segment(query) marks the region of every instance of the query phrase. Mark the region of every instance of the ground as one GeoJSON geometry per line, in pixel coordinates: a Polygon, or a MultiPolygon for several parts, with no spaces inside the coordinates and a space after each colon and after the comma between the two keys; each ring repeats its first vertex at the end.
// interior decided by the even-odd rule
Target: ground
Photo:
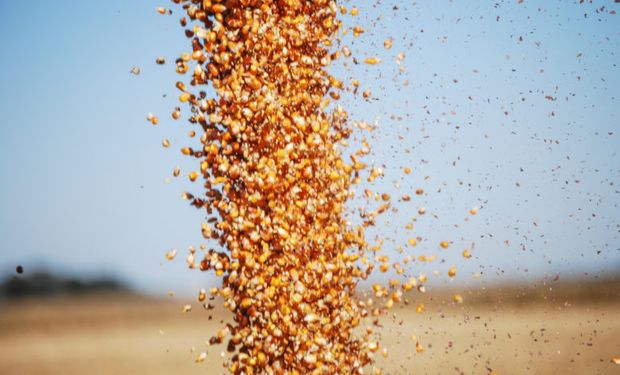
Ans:
{"type": "MultiPolygon", "coordinates": [[[[620,374],[620,365],[613,364],[610,358],[620,356],[620,301],[617,283],[601,291],[601,285],[585,287],[578,291],[571,287],[559,288],[567,293],[547,293],[549,286],[525,289],[509,288],[463,293],[465,303],[458,305],[451,303],[451,292],[429,294],[421,298],[416,294],[411,295],[412,303],[394,309],[395,317],[390,314],[382,319],[383,337],[376,361],[385,374],[592,374],[620,374]],[[424,347],[423,353],[415,353],[416,340],[424,347]],[[420,314],[415,311],[418,303],[424,303],[425,311],[420,314]],[[383,348],[388,348],[387,360],[380,354],[383,348]]],[[[157,300],[125,294],[19,300],[0,302],[0,374],[12,375],[41,374],[153,374],[220,374],[223,346],[207,347],[205,343],[227,315],[221,310],[207,311],[194,302],[192,312],[182,313],[182,306],[188,301],[172,300],[157,300]],[[199,353],[207,349],[208,355],[204,363],[194,363],[199,353]]]]}

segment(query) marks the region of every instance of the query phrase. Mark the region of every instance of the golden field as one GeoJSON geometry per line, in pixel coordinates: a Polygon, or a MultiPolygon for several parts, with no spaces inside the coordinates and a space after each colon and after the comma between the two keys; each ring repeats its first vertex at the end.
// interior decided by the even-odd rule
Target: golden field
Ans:
{"type": "MultiPolygon", "coordinates": [[[[377,352],[377,364],[388,374],[611,374],[620,374],[620,366],[610,360],[620,356],[620,285],[616,280],[593,283],[550,284],[526,288],[508,287],[462,292],[465,302],[459,305],[452,304],[452,291],[408,295],[411,303],[396,308],[382,319],[382,348],[388,348],[387,359],[377,352]],[[415,353],[416,340],[424,347],[423,353],[415,353]],[[416,308],[421,302],[425,307],[424,313],[417,313],[416,308]]],[[[45,374],[154,374],[222,374],[222,346],[207,347],[205,343],[227,317],[222,310],[207,311],[194,302],[192,312],[182,313],[182,306],[189,301],[175,300],[161,301],[127,294],[103,295],[0,301],[0,375],[45,374]],[[202,351],[209,352],[204,363],[194,363],[202,351]]]]}

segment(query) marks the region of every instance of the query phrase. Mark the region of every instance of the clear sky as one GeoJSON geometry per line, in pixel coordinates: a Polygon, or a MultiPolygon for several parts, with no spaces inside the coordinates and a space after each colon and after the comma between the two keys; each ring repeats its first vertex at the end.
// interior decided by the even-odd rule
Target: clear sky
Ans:
{"type": "MultiPolygon", "coordinates": [[[[481,282],[521,279],[537,281],[549,276],[609,275],[620,271],[620,137],[618,121],[620,30],[620,5],[610,1],[503,1],[478,1],[407,1],[355,2],[361,12],[357,18],[346,16],[346,25],[366,25],[367,33],[355,40],[348,35],[344,41],[361,61],[366,56],[380,56],[383,62],[374,68],[344,60],[333,66],[334,74],[345,79],[355,76],[375,97],[368,102],[347,95],[342,102],[354,119],[380,125],[368,139],[373,147],[372,165],[385,165],[386,177],[372,189],[391,192],[394,198],[422,187],[426,194],[407,203],[397,203],[398,211],[385,215],[368,237],[378,234],[387,239],[385,249],[390,255],[412,235],[424,237],[416,249],[405,249],[406,254],[437,254],[440,260],[429,265],[415,265],[411,270],[444,273],[449,265],[459,266],[458,282],[471,282],[473,274],[482,272],[481,282]],[[428,211],[411,232],[403,228],[423,205],[428,211]],[[459,252],[475,243],[472,259],[463,260],[459,252]],[[439,240],[453,241],[449,250],[438,250],[439,240]],[[390,36],[394,41],[392,49],[384,50],[383,41],[390,36]],[[468,217],[467,210],[479,206],[479,215],[468,217]],[[405,178],[401,169],[409,165],[414,172],[405,178]],[[396,60],[399,53],[404,53],[400,72],[396,60]]],[[[212,281],[210,276],[186,270],[183,259],[188,245],[199,245],[202,214],[179,199],[182,191],[191,187],[186,179],[165,183],[174,167],[192,165],[177,151],[187,143],[188,124],[173,123],[169,115],[176,102],[174,59],[190,47],[178,24],[179,9],[171,16],[161,16],[154,8],[169,3],[138,0],[83,1],[67,0],[57,2],[37,0],[28,2],[0,2],[0,178],[0,276],[13,273],[17,263],[29,270],[44,266],[79,275],[112,274],[140,289],[161,295],[169,290],[185,293],[212,281]],[[180,257],[173,263],[163,261],[165,251],[177,247],[180,257]],[[156,128],[145,120],[147,112],[158,114],[162,121],[156,128]],[[154,63],[159,55],[169,61],[162,67],[154,63]],[[165,137],[173,144],[168,150],[160,146],[165,137]],[[142,70],[138,76],[129,73],[134,65],[142,70]]]]}

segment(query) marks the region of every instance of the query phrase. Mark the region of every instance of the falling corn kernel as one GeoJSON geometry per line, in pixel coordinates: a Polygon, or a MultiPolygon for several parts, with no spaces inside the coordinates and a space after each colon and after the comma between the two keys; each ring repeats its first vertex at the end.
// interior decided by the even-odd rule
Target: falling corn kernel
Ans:
{"type": "Polygon", "coordinates": [[[447,249],[449,246],[450,245],[448,241],[441,241],[440,243],[440,247],[444,249],[447,249]]]}
{"type": "Polygon", "coordinates": [[[182,311],[184,313],[190,312],[192,310],[192,306],[188,304],[187,304],[183,306],[182,311]]]}
{"type": "Polygon", "coordinates": [[[462,253],[463,258],[468,259],[472,257],[472,256],[469,250],[468,249],[464,249],[462,253]]]}
{"type": "Polygon", "coordinates": [[[455,266],[453,266],[449,268],[448,272],[448,276],[451,277],[455,277],[457,272],[457,270],[455,266]]]}
{"type": "Polygon", "coordinates": [[[201,352],[196,359],[197,364],[198,363],[201,363],[205,361],[207,357],[207,353],[205,352],[201,352]]]}
{"type": "Polygon", "coordinates": [[[416,353],[420,353],[424,352],[424,348],[421,344],[420,342],[416,342],[416,348],[415,346],[416,352],[416,353]]]}
{"type": "Polygon", "coordinates": [[[362,27],[358,26],[357,26],[353,28],[353,33],[354,37],[359,37],[363,32],[364,34],[364,29],[362,27]]]}
{"type": "Polygon", "coordinates": [[[393,39],[389,38],[384,40],[384,48],[389,49],[391,49],[393,44],[393,39]]]}
{"type": "Polygon", "coordinates": [[[418,278],[421,283],[425,283],[427,280],[427,275],[424,273],[420,273],[418,278]]]}
{"type": "Polygon", "coordinates": [[[464,303],[463,302],[463,297],[459,294],[455,294],[453,297],[453,301],[458,304],[464,303]]]}
{"type": "Polygon", "coordinates": [[[368,344],[368,349],[372,352],[376,352],[378,350],[379,346],[378,342],[374,341],[370,341],[368,344]]]}
{"type": "Polygon", "coordinates": [[[376,65],[380,63],[380,59],[376,57],[365,58],[364,62],[369,65],[376,65]]]}
{"type": "Polygon", "coordinates": [[[189,93],[185,92],[181,94],[179,98],[180,102],[182,102],[184,103],[190,100],[191,96],[189,93]]]}
{"type": "Polygon", "coordinates": [[[167,260],[171,261],[172,260],[176,257],[177,251],[176,249],[171,249],[173,250],[168,251],[165,256],[167,260]]]}
{"type": "Polygon", "coordinates": [[[222,13],[226,10],[226,6],[222,4],[214,4],[212,7],[212,11],[216,13],[222,13]]]}
{"type": "Polygon", "coordinates": [[[425,308],[424,304],[418,304],[416,308],[416,312],[420,314],[424,312],[425,308]]]}

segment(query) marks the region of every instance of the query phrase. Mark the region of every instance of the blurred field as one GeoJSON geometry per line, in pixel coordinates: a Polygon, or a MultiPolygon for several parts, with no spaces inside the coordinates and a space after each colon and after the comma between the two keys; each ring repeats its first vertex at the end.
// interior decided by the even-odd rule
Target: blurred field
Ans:
{"type": "MultiPolygon", "coordinates": [[[[378,363],[387,374],[486,374],[492,371],[499,375],[510,374],[620,374],[620,367],[609,360],[614,356],[620,356],[620,294],[617,280],[592,284],[570,283],[524,288],[509,287],[464,293],[465,303],[459,306],[451,304],[451,292],[430,293],[406,306],[395,309],[396,316],[383,317],[383,346],[388,348],[389,356],[386,361],[380,354],[378,363]],[[413,334],[425,348],[425,352],[416,355],[413,334]],[[427,308],[423,314],[416,313],[415,306],[421,302],[427,308]]],[[[224,346],[206,347],[205,342],[215,331],[224,315],[221,310],[207,311],[194,302],[192,312],[181,314],[182,301],[159,301],[136,296],[107,294],[87,297],[66,297],[4,301],[0,302],[0,374],[10,375],[25,374],[217,374],[222,372],[220,353],[224,346]],[[194,362],[199,353],[208,350],[208,359],[200,365],[194,362]]],[[[418,298],[420,294],[412,294],[410,298],[418,298]]]]}

